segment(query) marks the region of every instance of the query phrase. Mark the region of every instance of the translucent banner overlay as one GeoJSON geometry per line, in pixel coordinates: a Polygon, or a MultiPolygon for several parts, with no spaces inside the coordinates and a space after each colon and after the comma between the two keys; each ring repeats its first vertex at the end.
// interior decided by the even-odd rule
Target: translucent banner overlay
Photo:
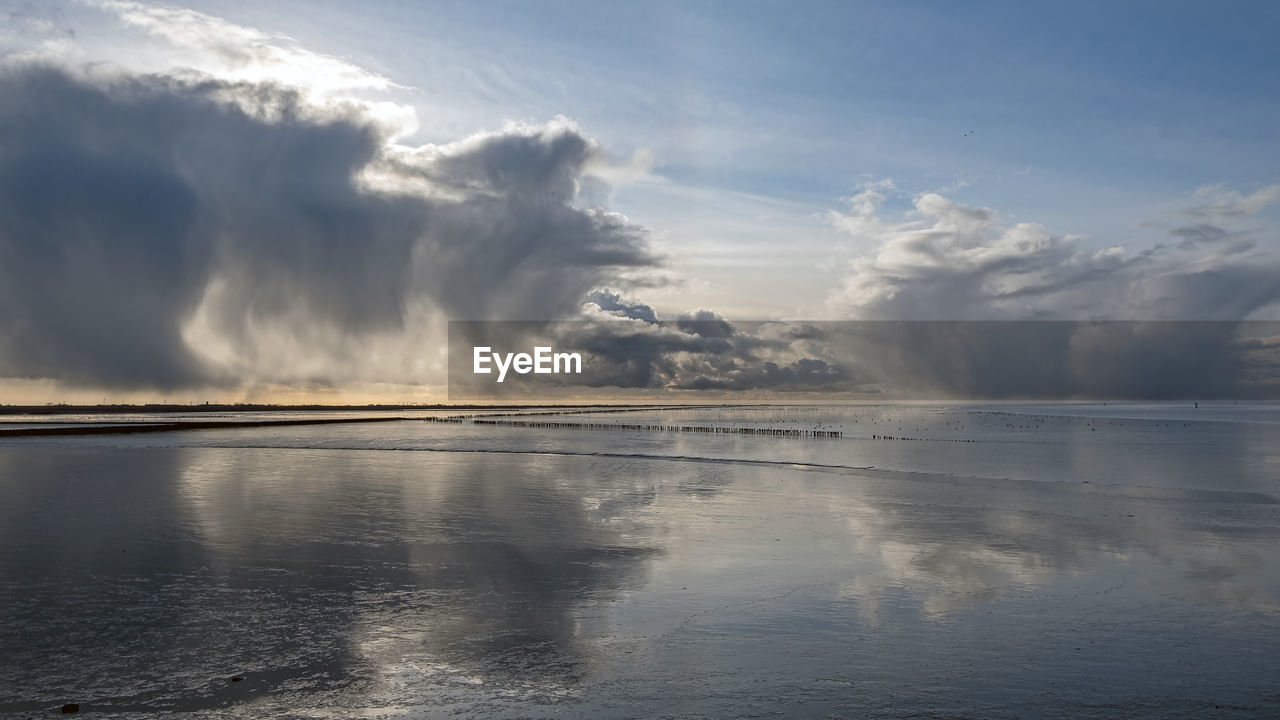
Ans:
{"type": "Polygon", "coordinates": [[[696,401],[777,397],[794,399],[1136,399],[1280,399],[1280,322],[1182,321],[1013,322],[733,321],[718,319],[655,321],[621,318],[609,321],[457,321],[449,323],[449,400],[557,401],[696,401]]]}

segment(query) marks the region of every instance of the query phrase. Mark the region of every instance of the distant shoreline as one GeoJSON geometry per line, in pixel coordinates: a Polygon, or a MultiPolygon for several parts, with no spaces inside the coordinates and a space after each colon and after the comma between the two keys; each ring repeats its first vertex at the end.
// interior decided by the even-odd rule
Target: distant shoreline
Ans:
{"type": "MultiPolygon", "coordinates": [[[[211,404],[194,406],[179,405],[57,406],[0,406],[0,415],[46,415],[50,416],[80,414],[158,414],[174,412],[261,412],[266,413],[286,411],[351,412],[425,410],[487,410],[500,415],[511,410],[534,410],[521,415],[551,415],[588,409],[594,412],[622,412],[638,410],[671,408],[671,405],[562,404],[552,405],[370,405],[362,406],[216,405],[211,404]]],[[[20,421],[0,421],[0,438],[69,435],[113,435],[198,430],[318,425],[329,424],[405,421],[454,421],[457,417],[413,417],[394,415],[384,416],[266,419],[207,420],[164,422],[125,422],[117,424],[59,422],[47,420],[30,422],[20,421]]],[[[707,406],[688,405],[693,408],[707,406]]]]}
{"type": "MultiPolygon", "coordinates": [[[[510,410],[598,408],[602,409],[644,407],[673,407],[671,403],[553,403],[503,404],[372,404],[363,405],[287,404],[211,404],[173,404],[39,405],[0,405],[0,415],[38,415],[154,413],[276,412],[395,411],[510,410]]],[[[706,407],[704,402],[687,407],[706,407]]]]}
{"type": "Polygon", "coordinates": [[[252,403],[216,404],[110,404],[88,405],[56,404],[32,405],[0,405],[0,425],[10,421],[3,419],[8,416],[29,415],[53,416],[83,414],[245,413],[296,412],[411,412],[434,411],[543,411],[558,412],[580,410],[599,412],[622,412],[640,410],[726,408],[737,407],[835,405],[901,405],[924,404],[976,405],[995,404],[1009,405],[1032,404],[1100,405],[1137,403],[1178,404],[1232,404],[1271,405],[1280,403],[1278,398],[1258,398],[1244,399],[1225,397],[1185,398],[1137,398],[1133,397],[1095,398],[1074,397],[1058,398],[997,397],[951,398],[884,397],[857,401],[781,401],[777,398],[732,402],[702,402],[690,403],[668,402],[555,403],[541,402],[497,404],[458,403],[416,404],[256,404],[252,403]]]}
{"type": "Polygon", "coordinates": [[[328,418],[254,421],[224,421],[144,423],[109,425],[86,424],[56,427],[40,427],[0,428],[0,437],[28,437],[62,435],[110,435],[217,429],[294,426],[348,423],[390,422],[411,419],[400,417],[366,417],[362,418],[328,418]]]}

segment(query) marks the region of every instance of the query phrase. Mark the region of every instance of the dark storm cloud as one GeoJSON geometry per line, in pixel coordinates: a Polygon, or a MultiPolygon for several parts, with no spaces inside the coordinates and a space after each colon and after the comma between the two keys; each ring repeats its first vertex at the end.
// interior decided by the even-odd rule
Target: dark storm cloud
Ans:
{"type": "Polygon", "coordinates": [[[588,388],[662,388],[672,383],[692,356],[723,364],[733,362],[739,355],[731,342],[723,338],[708,338],[683,331],[666,322],[654,323],[635,319],[615,320],[611,319],[546,323],[530,322],[451,322],[449,329],[449,382],[451,395],[470,392],[499,395],[519,395],[533,388],[566,385],[588,388]],[[580,353],[584,358],[582,375],[508,375],[501,386],[494,382],[494,377],[473,374],[473,347],[489,347],[500,353],[530,352],[536,346],[580,353]]]}
{"type": "Polygon", "coordinates": [[[728,338],[734,334],[734,327],[712,311],[706,310],[699,310],[694,312],[682,315],[677,321],[677,326],[684,332],[708,338],[728,338]]]}
{"type": "Polygon", "coordinates": [[[676,382],[693,359],[727,365],[746,359],[728,338],[706,337],[668,323],[649,324],[635,323],[569,323],[561,341],[564,347],[581,348],[585,355],[583,384],[593,387],[654,388],[667,387],[676,382]]]}
{"type": "Polygon", "coordinates": [[[470,395],[506,397],[528,396],[572,387],[592,389],[660,390],[801,391],[871,390],[846,360],[829,352],[831,348],[815,343],[828,332],[816,326],[758,322],[732,323],[707,310],[674,321],[594,320],[545,323],[450,323],[450,394],[457,399],[470,395]],[[493,348],[499,352],[526,352],[539,345],[582,354],[583,373],[568,375],[507,375],[500,385],[492,375],[473,374],[472,352],[477,345],[493,348]]]}
{"type": "Polygon", "coordinates": [[[0,75],[0,291],[6,311],[0,319],[0,364],[5,374],[125,384],[144,380],[166,386],[195,380],[200,374],[180,337],[179,318],[194,307],[207,276],[213,247],[199,228],[201,207],[194,187],[176,170],[175,159],[162,149],[175,114],[186,116],[188,111],[162,96],[118,102],[51,69],[34,69],[0,75]]]}
{"type": "Polygon", "coordinates": [[[800,358],[790,365],[780,366],[776,363],[768,361],[741,369],[723,376],[699,375],[674,386],[678,389],[706,390],[853,390],[858,388],[848,387],[849,372],[846,368],[813,358],[800,358]]]}
{"type": "Polygon", "coordinates": [[[613,212],[572,207],[577,181],[596,148],[571,125],[555,123],[536,132],[518,129],[467,140],[445,153],[402,160],[397,169],[408,177],[418,173],[438,187],[466,201],[435,204],[426,229],[428,241],[418,258],[422,288],[438,301],[451,319],[544,319],[564,317],[576,311],[584,296],[608,277],[602,269],[639,268],[657,263],[645,248],[644,231],[613,212]]]}
{"type": "Polygon", "coordinates": [[[1257,397],[1273,394],[1245,372],[1254,337],[1280,328],[1276,323],[1196,322],[975,322],[833,323],[829,335],[833,354],[858,358],[856,367],[884,389],[909,395],[984,398],[1106,398],[1161,399],[1221,397],[1257,397]]]}
{"type": "Polygon", "coordinates": [[[236,352],[249,352],[263,326],[293,327],[303,337],[319,328],[342,341],[404,327],[406,304],[423,300],[452,317],[562,317],[575,311],[585,293],[605,282],[613,270],[651,265],[643,231],[615,214],[573,207],[576,180],[595,151],[594,144],[568,123],[513,128],[449,145],[392,156],[384,131],[357,105],[308,106],[295,91],[271,85],[180,81],[163,75],[92,81],[53,67],[12,66],[0,73],[0,330],[0,376],[50,378],[79,384],[127,387],[172,387],[230,381],[194,354],[185,330],[199,307],[205,331],[236,352]],[[365,178],[380,173],[381,185],[365,178]]]}

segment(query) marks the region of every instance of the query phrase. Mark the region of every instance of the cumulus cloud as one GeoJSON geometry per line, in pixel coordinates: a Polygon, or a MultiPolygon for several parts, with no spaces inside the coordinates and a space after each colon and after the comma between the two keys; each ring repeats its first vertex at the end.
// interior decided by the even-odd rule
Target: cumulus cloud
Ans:
{"type": "MultiPolygon", "coordinates": [[[[80,384],[168,387],[239,381],[246,376],[291,380],[301,379],[263,347],[295,347],[299,355],[344,360],[365,340],[404,335],[409,317],[555,318],[576,313],[584,296],[617,274],[654,265],[643,229],[608,211],[574,207],[576,181],[598,150],[594,142],[569,121],[513,126],[441,146],[399,149],[360,103],[311,105],[296,88],[273,84],[129,74],[105,80],[46,65],[10,64],[0,74],[0,296],[6,311],[0,319],[0,375],[47,378],[80,384]]],[[[319,362],[311,379],[333,377],[335,369],[319,362]]]]}
{"type": "Polygon", "coordinates": [[[893,184],[877,183],[852,196],[847,212],[832,212],[833,224],[874,249],[851,263],[841,286],[829,296],[829,308],[838,316],[865,319],[926,320],[1033,319],[1255,319],[1274,313],[1280,296],[1280,262],[1274,254],[1258,250],[1257,229],[1235,227],[1236,219],[1252,215],[1280,199],[1279,185],[1245,195],[1219,187],[1198,189],[1179,214],[1187,221],[1170,230],[1170,239],[1134,253],[1121,246],[1086,251],[1078,236],[1056,233],[1034,222],[1008,222],[994,209],[961,204],[933,192],[912,197],[913,211],[901,219],[884,218],[884,206],[893,184]]]}
{"type": "Polygon", "coordinates": [[[841,328],[778,322],[731,322],[713,312],[701,310],[667,321],[624,315],[636,308],[613,298],[601,298],[600,311],[572,321],[528,323],[490,322],[451,323],[450,330],[450,394],[459,397],[534,397],[562,392],[564,388],[674,391],[707,390],[788,393],[815,391],[878,391],[851,368],[850,358],[834,340],[842,334],[841,328]],[[583,373],[567,375],[508,375],[500,386],[491,375],[472,374],[474,346],[487,346],[500,353],[526,352],[539,345],[581,353],[583,373]]]}
{"type": "Polygon", "coordinates": [[[586,299],[603,311],[618,316],[653,323],[658,321],[657,315],[652,307],[638,302],[624,300],[618,293],[605,289],[590,293],[586,299]]]}

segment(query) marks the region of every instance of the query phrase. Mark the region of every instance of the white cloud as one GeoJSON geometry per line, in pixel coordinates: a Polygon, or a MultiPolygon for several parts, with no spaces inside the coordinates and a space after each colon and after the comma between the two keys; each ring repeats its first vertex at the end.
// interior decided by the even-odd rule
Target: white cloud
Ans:
{"type": "Polygon", "coordinates": [[[1266,187],[1247,195],[1220,186],[1198,189],[1182,212],[1202,222],[1169,231],[1178,244],[1160,243],[1134,253],[1119,245],[1088,253],[1078,245],[1079,236],[1054,233],[1037,223],[1005,221],[994,209],[960,204],[934,192],[912,197],[913,210],[897,220],[887,218],[883,205],[895,187],[882,181],[851,197],[848,212],[832,212],[831,222],[872,250],[851,261],[841,286],[830,294],[827,307],[835,316],[868,319],[1236,319],[1274,317],[1280,295],[1280,266],[1274,253],[1257,250],[1254,242],[1208,221],[1256,212],[1274,201],[1280,186],[1266,187]]]}
{"type": "MultiPolygon", "coordinates": [[[[391,141],[413,135],[420,127],[416,110],[411,104],[393,98],[394,91],[406,89],[386,77],[342,58],[311,51],[287,36],[237,24],[195,10],[121,0],[80,0],[80,4],[105,12],[123,24],[161,42],[132,47],[116,42],[94,50],[103,54],[94,65],[80,69],[81,74],[108,77],[150,72],[193,82],[211,79],[223,85],[222,98],[240,105],[247,111],[268,116],[281,108],[264,104],[277,96],[256,91],[262,86],[280,86],[297,94],[288,109],[322,115],[349,113],[353,107],[391,141]]],[[[45,58],[66,62],[73,53],[45,53],[45,58]]]]}
{"type": "Polygon", "coordinates": [[[118,0],[85,0],[89,4],[115,14],[124,22],[170,42],[179,47],[197,51],[193,61],[199,63],[196,68],[224,78],[252,82],[277,82],[311,89],[323,93],[358,90],[387,91],[396,86],[389,79],[340,58],[313,52],[299,46],[286,36],[266,33],[260,30],[235,24],[194,10],[118,0]]]}
{"type": "Polygon", "coordinates": [[[1280,203],[1280,184],[1268,185],[1246,195],[1220,184],[1199,187],[1192,195],[1189,204],[1185,209],[1185,213],[1194,217],[1217,218],[1228,218],[1254,214],[1273,204],[1280,203]]]}

